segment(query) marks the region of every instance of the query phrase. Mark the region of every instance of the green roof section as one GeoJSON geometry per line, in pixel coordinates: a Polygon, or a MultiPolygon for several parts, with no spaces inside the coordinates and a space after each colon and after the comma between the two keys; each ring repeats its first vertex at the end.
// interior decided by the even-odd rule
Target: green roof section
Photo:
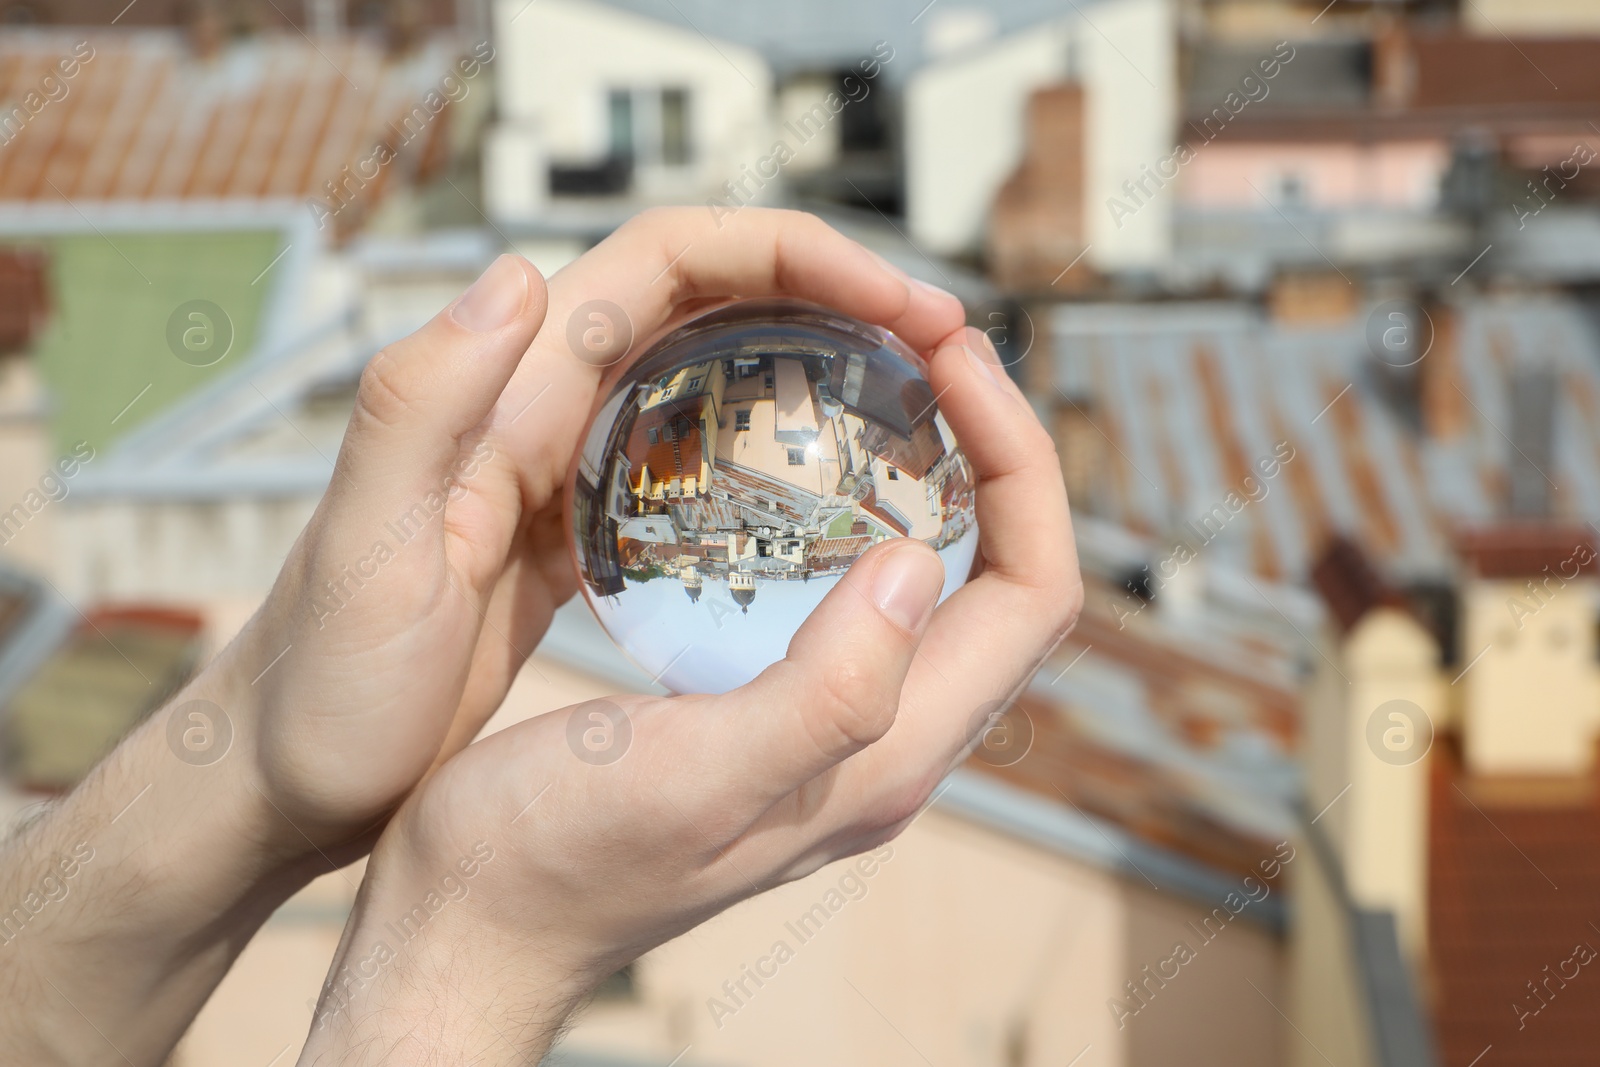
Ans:
{"type": "Polygon", "coordinates": [[[64,453],[83,440],[100,452],[190,393],[228,371],[250,355],[260,332],[263,309],[275,279],[267,269],[283,249],[284,235],[280,229],[250,230],[181,230],[149,233],[88,231],[47,237],[38,242],[49,252],[53,309],[50,324],[36,350],[38,366],[53,406],[51,429],[56,448],[64,453]]]}

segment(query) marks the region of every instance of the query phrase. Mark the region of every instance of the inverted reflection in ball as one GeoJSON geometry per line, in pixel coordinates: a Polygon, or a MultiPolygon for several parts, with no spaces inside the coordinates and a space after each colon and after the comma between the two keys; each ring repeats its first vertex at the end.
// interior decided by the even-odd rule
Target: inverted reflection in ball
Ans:
{"type": "Polygon", "coordinates": [[[568,524],[582,589],[609,636],[647,673],[675,692],[723,692],[746,682],[783,655],[794,632],[853,562],[878,540],[914,536],[937,550],[945,562],[945,597],[964,583],[977,548],[972,472],[939,410],[921,359],[889,332],[800,301],[744,300],[708,313],[665,336],[603,389],[569,478],[568,524]]]}

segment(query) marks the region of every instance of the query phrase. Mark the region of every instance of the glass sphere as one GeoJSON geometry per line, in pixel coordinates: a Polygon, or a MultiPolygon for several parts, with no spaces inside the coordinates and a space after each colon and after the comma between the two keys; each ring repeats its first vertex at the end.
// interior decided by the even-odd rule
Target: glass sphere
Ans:
{"type": "Polygon", "coordinates": [[[791,637],[855,559],[884,538],[916,537],[940,552],[947,574],[941,599],[965,583],[978,545],[972,471],[941,414],[920,357],[891,333],[818,306],[789,299],[754,299],[723,305],[666,334],[619,375],[603,384],[568,482],[567,523],[581,587],[604,629],[638,666],[673,692],[721,693],[747,682],[785,654],[791,637]]]}

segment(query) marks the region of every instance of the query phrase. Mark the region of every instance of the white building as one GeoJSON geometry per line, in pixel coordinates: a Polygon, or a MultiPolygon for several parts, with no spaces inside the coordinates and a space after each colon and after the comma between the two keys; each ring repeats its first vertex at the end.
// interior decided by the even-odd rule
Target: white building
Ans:
{"type": "Polygon", "coordinates": [[[1076,81],[1086,92],[1085,176],[1086,264],[1104,271],[1138,271],[1159,268],[1171,254],[1171,199],[1155,198],[1131,217],[1117,218],[1103,208],[1110,199],[1123,195],[1122,185],[1172,154],[1178,98],[1175,18],[1170,0],[1108,0],[965,48],[916,72],[906,89],[904,110],[908,223],[911,239],[930,253],[954,255],[978,250],[997,192],[1023,159],[1025,105],[1034,90],[1063,81],[1076,81]]]}
{"type": "Polygon", "coordinates": [[[645,203],[698,203],[714,196],[726,199],[723,184],[739,180],[771,150],[772,74],[766,61],[756,51],[589,0],[498,0],[493,12],[500,59],[494,65],[500,117],[485,146],[484,195],[491,215],[510,224],[535,222],[547,211],[552,190],[572,195],[572,205],[587,205],[609,215],[604,206],[620,197],[626,202],[615,221],[645,203]]]}

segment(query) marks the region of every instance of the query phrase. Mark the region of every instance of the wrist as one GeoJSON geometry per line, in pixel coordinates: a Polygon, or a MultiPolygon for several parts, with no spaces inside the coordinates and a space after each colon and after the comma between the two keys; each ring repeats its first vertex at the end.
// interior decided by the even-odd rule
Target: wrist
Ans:
{"type": "Polygon", "coordinates": [[[530,938],[511,937],[484,919],[496,854],[488,842],[476,842],[430,861],[407,855],[398,835],[386,835],[374,852],[355,909],[324,985],[301,1063],[336,1062],[347,1065],[458,1062],[508,1065],[540,1062],[568,1015],[592,990],[593,982],[576,968],[560,964],[530,938]]]}

